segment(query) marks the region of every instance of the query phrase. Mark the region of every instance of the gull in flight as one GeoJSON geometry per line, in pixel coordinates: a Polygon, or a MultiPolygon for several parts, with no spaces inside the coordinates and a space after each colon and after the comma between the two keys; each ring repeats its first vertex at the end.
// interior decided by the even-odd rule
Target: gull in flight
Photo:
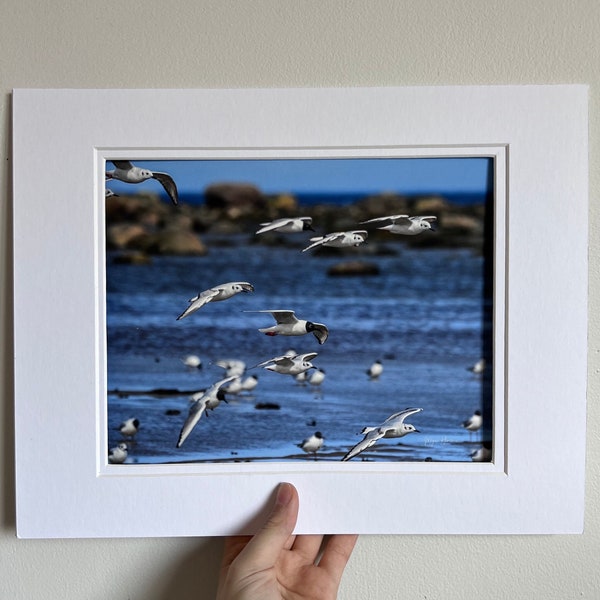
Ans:
{"type": "Polygon", "coordinates": [[[355,230],[351,231],[346,231],[330,233],[324,236],[314,237],[309,240],[313,243],[301,251],[304,252],[318,246],[325,246],[341,248],[346,247],[355,247],[365,242],[368,236],[368,232],[365,230],[355,230]]]}
{"type": "Polygon", "coordinates": [[[296,218],[282,218],[269,222],[261,223],[261,228],[255,234],[259,234],[272,231],[274,232],[289,233],[307,231],[305,230],[315,231],[312,227],[312,217],[298,217],[296,218]]]}
{"type": "Polygon", "coordinates": [[[130,418],[123,422],[119,425],[119,429],[120,433],[124,436],[133,438],[137,433],[139,429],[140,423],[137,418],[130,418]]]}
{"type": "Polygon", "coordinates": [[[294,310],[260,310],[258,311],[245,311],[247,312],[268,313],[272,315],[276,322],[273,326],[259,329],[258,331],[268,336],[274,336],[278,335],[289,336],[298,336],[313,333],[321,346],[327,340],[329,333],[328,328],[323,324],[313,322],[296,318],[294,310]]]}
{"type": "Polygon", "coordinates": [[[435,216],[416,216],[410,217],[407,215],[394,215],[390,216],[376,218],[361,222],[361,224],[365,224],[378,222],[391,221],[389,224],[378,228],[395,234],[412,235],[417,235],[427,230],[434,231],[431,223],[438,218],[435,216]]]}
{"type": "Polygon", "coordinates": [[[216,382],[206,390],[193,396],[194,402],[190,407],[188,416],[181,430],[176,447],[179,448],[184,442],[200,419],[203,413],[207,410],[214,410],[223,401],[225,401],[225,393],[221,388],[236,378],[232,376],[216,382]]]}
{"type": "Polygon", "coordinates": [[[310,361],[318,355],[315,352],[292,356],[285,355],[273,358],[256,365],[258,367],[263,367],[268,370],[283,374],[295,375],[308,370],[314,366],[310,361]]]}
{"type": "Polygon", "coordinates": [[[120,464],[124,463],[127,457],[128,453],[128,449],[127,444],[123,443],[119,443],[117,447],[111,448],[108,454],[108,462],[111,464],[120,464]]]}
{"type": "Polygon", "coordinates": [[[324,439],[321,432],[317,431],[311,436],[303,440],[302,443],[296,445],[308,454],[313,454],[316,461],[316,453],[323,447],[324,439]]]}
{"type": "Polygon", "coordinates": [[[411,415],[422,411],[422,408],[410,408],[394,414],[389,417],[380,425],[376,427],[365,427],[360,434],[365,436],[362,441],[355,445],[342,459],[342,461],[347,461],[373,445],[381,438],[395,438],[402,437],[413,432],[420,432],[413,425],[404,423],[405,419],[411,415]]]}
{"type": "Polygon", "coordinates": [[[110,171],[106,171],[106,180],[112,179],[134,184],[143,182],[149,179],[155,179],[161,184],[169,196],[174,205],[178,205],[178,193],[176,185],[172,177],[168,173],[156,172],[135,166],[130,161],[118,160],[111,160],[116,169],[110,171]]]}
{"type": "Polygon", "coordinates": [[[208,303],[225,300],[232,297],[237,294],[243,292],[253,292],[254,288],[249,282],[229,282],[213,287],[202,292],[189,300],[189,305],[185,311],[176,318],[180,320],[196,311],[208,303]]]}

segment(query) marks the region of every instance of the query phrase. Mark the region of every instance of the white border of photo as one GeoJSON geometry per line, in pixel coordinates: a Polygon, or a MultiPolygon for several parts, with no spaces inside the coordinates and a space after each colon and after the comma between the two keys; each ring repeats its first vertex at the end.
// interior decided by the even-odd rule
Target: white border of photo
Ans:
{"type": "Polygon", "coordinates": [[[540,86],[231,90],[15,90],[13,100],[16,460],[17,476],[17,534],[23,538],[224,535],[254,532],[279,481],[294,482],[302,500],[296,533],[578,533],[583,529],[587,352],[587,86],[540,86]],[[209,159],[389,157],[483,156],[494,158],[494,346],[493,459],[491,463],[371,462],[178,464],[174,465],[107,465],[104,187],[106,159],[209,159]]]}

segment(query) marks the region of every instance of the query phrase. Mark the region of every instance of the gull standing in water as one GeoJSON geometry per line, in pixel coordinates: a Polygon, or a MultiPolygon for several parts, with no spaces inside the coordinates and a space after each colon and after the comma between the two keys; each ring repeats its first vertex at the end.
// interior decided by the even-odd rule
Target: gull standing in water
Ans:
{"type": "Polygon", "coordinates": [[[314,237],[309,240],[313,243],[301,251],[304,252],[318,246],[325,246],[341,248],[348,247],[355,247],[365,242],[368,236],[368,232],[365,230],[355,230],[351,231],[346,231],[330,233],[324,236],[314,237]]]}
{"type": "Polygon", "coordinates": [[[475,364],[470,367],[466,369],[470,371],[476,375],[479,375],[483,373],[486,367],[486,361],[484,358],[480,358],[475,364]]]}
{"type": "Polygon", "coordinates": [[[481,411],[476,410],[470,418],[466,420],[462,423],[462,427],[469,431],[471,438],[471,434],[477,431],[481,428],[483,421],[481,411]]]}
{"type": "Polygon", "coordinates": [[[267,232],[289,233],[307,231],[305,230],[315,231],[312,227],[312,217],[299,217],[295,218],[282,218],[269,222],[261,223],[261,228],[255,234],[261,234],[267,232]]]}
{"type": "Polygon", "coordinates": [[[323,324],[313,322],[296,318],[294,310],[261,310],[257,311],[245,311],[247,312],[268,313],[272,315],[276,322],[273,326],[259,329],[258,331],[268,336],[284,335],[285,336],[298,336],[313,333],[321,346],[327,340],[329,333],[328,328],[323,324]]]}
{"type": "Polygon", "coordinates": [[[249,282],[228,282],[205,290],[189,300],[190,304],[186,310],[176,318],[178,320],[182,319],[191,314],[210,302],[222,301],[230,298],[242,292],[246,293],[254,291],[254,287],[249,282]]]}
{"type": "Polygon", "coordinates": [[[366,372],[370,379],[377,379],[382,373],[383,372],[383,368],[382,364],[380,360],[376,360],[369,368],[366,372]]]}
{"type": "Polygon", "coordinates": [[[190,408],[188,416],[180,432],[178,441],[175,447],[179,448],[184,442],[200,419],[203,413],[207,410],[214,410],[222,401],[226,401],[224,392],[221,388],[236,378],[232,376],[218,381],[211,386],[197,397],[194,395],[194,402],[190,408]]]}
{"type": "Polygon", "coordinates": [[[410,217],[407,215],[393,215],[389,216],[376,218],[361,222],[361,224],[366,224],[378,222],[392,221],[389,224],[377,229],[390,231],[390,233],[406,235],[416,235],[421,233],[426,230],[433,231],[432,222],[436,220],[437,216],[416,216],[410,217]]]}
{"type": "Polygon", "coordinates": [[[151,179],[157,180],[163,187],[169,196],[174,205],[178,205],[178,191],[175,183],[172,177],[168,173],[156,172],[135,166],[130,161],[120,160],[111,160],[116,169],[110,171],[106,171],[106,180],[113,179],[128,183],[136,184],[151,179]]]}
{"type": "Polygon", "coordinates": [[[365,427],[360,434],[365,436],[362,441],[355,445],[342,459],[342,461],[347,461],[373,445],[381,438],[395,438],[402,437],[413,432],[420,432],[413,425],[404,423],[405,419],[411,415],[422,411],[422,408],[409,408],[400,412],[393,414],[380,425],[376,427],[365,427]]]}
{"type": "Polygon", "coordinates": [[[130,418],[123,422],[119,425],[119,429],[120,433],[124,436],[133,438],[137,433],[139,429],[140,423],[137,418],[130,418]]]}
{"type": "Polygon", "coordinates": [[[119,443],[117,447],[111,448],[108,454],[108,462],[111,464],[120,464],[124,463],[128,455],[128,449],[127,444],[123,443],[119,443]]]}
{"type": "Polygon", "coordinates": [[[308,370],[314,366],[310,361],[317,356],[317,352],[312,352],[294,356],[289,356],[285,355],[273,358],[256,365],[258,367],[263,367],[267,370],[283,374],[295,375],[308,370]]]}
{"type": "Polygon", "coordinates": [[[312,436],[303,440],[302,443],[296,445],[308,454],[313,454],[316,461],[316,455],[318,451],[323,447],[324,439],[320,431],[316,431],[312,436]]]}
{"type": "Polygon", "coordinates": [[[182,360],[183,364],[187,367],[194,369],[202,369],[202,361],[200,357],[194,354],[186,355],[182,360]]]}

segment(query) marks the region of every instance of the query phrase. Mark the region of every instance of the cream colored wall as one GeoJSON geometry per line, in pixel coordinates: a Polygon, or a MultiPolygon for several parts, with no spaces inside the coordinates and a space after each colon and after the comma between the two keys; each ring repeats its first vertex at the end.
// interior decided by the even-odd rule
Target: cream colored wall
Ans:
{"type": "MultiPolygon", "coordinates": [[[[343,580],[340,598],[473,599],[542,599],[600,598],[600,479],[597,465],[600,461],[600,243],[600,4],[595,0],[515,0],[505,1],[459,0],[299,1],[265,0],[246,2],[196,0],[119,2],[2,0],[0,24],[1,139],[0,210],[0,375],[2,399],[0,414],[0,465],[2,493],[0,503],[0,598],[173,600],[213,598],[221,543],[215,539],[79,540],[18,541],[15,537],[14,456],[11,356],[11,220],[10,91],[16,87],[256,87],[404,85],[411,84],[590,83],[590,351],[585,534],[580,536],[440,537],[401,536],[361,538],[343,580]]],[[[557,444],[569,427],[568,401],[565,397],[565,422],[557,424],[557,444]]],[[[67,182],[57,172],[56,185],[67,182]]],[[[208,509],[198,498],[199,511],[208,509]]]]}

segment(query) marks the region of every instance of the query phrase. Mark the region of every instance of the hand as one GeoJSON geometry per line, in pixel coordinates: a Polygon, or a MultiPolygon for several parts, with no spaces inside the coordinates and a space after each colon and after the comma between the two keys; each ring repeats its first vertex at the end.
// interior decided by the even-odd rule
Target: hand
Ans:
{"type": "Polygon", "coordinates": [[[299,508],[298,492],[290,483],[282,483],[278,488],[275,504],[265,525],[253,536],[234,536],[226,539],[218,586],[217,600],[335,600],[342,574],[356,542],[357,535],[332,535],[321,554],[323,535],[293,535],[299,508]]]}

